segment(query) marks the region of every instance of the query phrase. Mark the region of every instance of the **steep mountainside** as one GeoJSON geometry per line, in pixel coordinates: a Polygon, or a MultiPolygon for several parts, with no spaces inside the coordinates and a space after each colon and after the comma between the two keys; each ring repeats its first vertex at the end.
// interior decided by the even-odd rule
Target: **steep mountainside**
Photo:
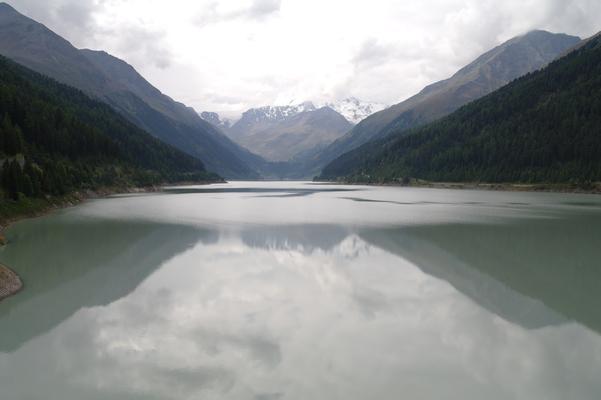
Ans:
{"type": "Polygon", "coordinates": [[[108,103],[135,124],[162,140],[205,162],[208,168],[228,177],[237,178],[250,178],[258,176],[250,164],[260,161],[258,157],[241,148],[183,104],[174,101],[151,85],[128,64],[103,52],[76,49],[71,44],[42,25],[20,14],[5,3],[0,3],[0,53],[28,67],[62,82],[80,89],[108,103]]]}
{"type": "Polygon", "coordinates": [[[103,186],[143,185],[174,181],[193,180],[217,180],[217,176],[207,173],[200,161],[162,142],[135,126],[105,104],[91,99],[80,91],[54,81],[0,56],[0,162],[2,174],[1,185],[5,193],[14,199],[19,199],[23,196],[42,198],[46,194],[62,195],[76,189],[91,189],[103,186]]]}
{"type": "Polygon", "coordinates": [[[169,143],[203,160],[209,169],[217,171],[230,178],[254,178],[259,177],[251,166],[258,158],[233,142],[217,129],[198,115],[193,109],[174,101],[154,87],[125,62],[105,52],[86,50],[80,52],[105,75],[112,77],[112,82],[122,89],[108,93],[105,97],[109,104],[132,118],[135,123],[169,143]]]}
{"type": "Polygon", "coordinates": [[[269,161],[276,162],[290,161],[308,152],[314,152],[330,143],[348,131],[352,126],[343,116],[328,107],[317,108],[311,103],[307,102],[298,105],[290,106],[271,106],[248,110],[243,115],[227,132],[233,140],[269,161]]]}
{"type": "Polygon", "coordinates": [[[460,107],[497,89],[519,77],[543,67],[580,41],[577,37],[540,31],[534,31],[525,35],[514,38],[487,52],[446,80],[435,83],[425,88],[418,94],[403,102],[376,113],[362,121],[347,134],[330,145],[309,162],[314,168],[319,168],[339,156],[371,140],[384,137],[391,132],[398,132],[422,125],[449,114],[460,107]]]}
{"type": "Polygon", "coordinates": [[[384,139],[369,143],[335,160],[324,169],[322,178],[385,182],[411,177],[435,181],[536,182],[582,183],[601,181],[601,78],[601,37],[597,36],[566,56],[552,63],[545,69],[527,75],[491,94],[460,109],[446,118],[403,134],[401,129],[384,139]]]}

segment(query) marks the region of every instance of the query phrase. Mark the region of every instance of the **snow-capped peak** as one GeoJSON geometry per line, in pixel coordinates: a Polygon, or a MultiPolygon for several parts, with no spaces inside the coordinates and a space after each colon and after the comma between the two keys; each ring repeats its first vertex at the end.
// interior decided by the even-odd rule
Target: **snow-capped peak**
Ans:
{"type": "Polygon", "coordinates": [[[279,121],[304,112],[316,111],[315,105],[311,102],[302,102],[304,103],[275,106],[266,106],[257,108],[253,108],[243,113],[243,119],[251,119],[256,122],[261,121],[279,121]]]}
{"type": "Polygon", "coordinates": [[[243,114],[243,118],[253,119],[255,122],[262,121],[279,121],[304,112],[311,112],[323,107],[328,107],[339,113],[351,123],[355,124],[372,114],[385,108],[384,104],[362,101],[354,97],[350,97],[339,101],[320,103],[314,103],[309,101],[298,103],[292,102],[287,105],[275,106],[268,106],[250,109],[243,114]]]}
{"type": "Polygon", "coordinates": [[[374,113],[387,107],[383,104],[372,102],[364,102],[354,97],[350,97],[345,99],[334,102],[327,102],[323,105],[331,108],[341,114],[351,123],[356,124],[374,113]]]}
{"type": "Polygon", "coordinates": [[[385,105],[377,103],[361,101],[354,97],[350,97],[339,101],[319,103],[315,103],[310,101],[298,102],[293,101],[286,105],[265,106],[250,109],[244,112],[239,120],[235,122],[231,120],[223,119],[216,113],[208,112],[204,112],[200,114],[202,118],[225,131],[234,125],[241,126],[249,126],[261,122],[265,122],[270,123],[282,121],[301,113],[312,112],[324,107],[329,107],[340,114],[351,123],[355,124],[372,114],[385,108],[385,105]]]}

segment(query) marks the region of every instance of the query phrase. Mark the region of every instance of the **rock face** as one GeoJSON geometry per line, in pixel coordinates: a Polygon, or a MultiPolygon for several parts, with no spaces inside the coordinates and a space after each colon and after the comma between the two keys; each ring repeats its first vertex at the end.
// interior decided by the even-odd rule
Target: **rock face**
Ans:
{"type": "Polygon", "coordinates": [[[22,282],[18,275],[8,268],[0,264],[0,301],[7,297],[11,296],[21,290],[22,286],[22,282]]]}

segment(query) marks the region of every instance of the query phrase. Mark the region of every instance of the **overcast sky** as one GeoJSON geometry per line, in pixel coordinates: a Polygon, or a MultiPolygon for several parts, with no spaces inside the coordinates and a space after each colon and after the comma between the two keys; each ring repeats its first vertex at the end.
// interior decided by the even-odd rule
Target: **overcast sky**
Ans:
{"type": "Polygon", "coordinates": [[[307,100],[328,101],[354,96],[364,100],[393,104],[415,93],[427,84],[447,77],[480,54],[507,39],[533,29],[543,29],[586,37],[601,30],[601,0],[209,0],[8,0],[15,8],[49,27],[80,48],[102,49],[129,62],[154,85],[170,96],[200,110],[212,110],[231,116],[250,107],[307,100]]]}

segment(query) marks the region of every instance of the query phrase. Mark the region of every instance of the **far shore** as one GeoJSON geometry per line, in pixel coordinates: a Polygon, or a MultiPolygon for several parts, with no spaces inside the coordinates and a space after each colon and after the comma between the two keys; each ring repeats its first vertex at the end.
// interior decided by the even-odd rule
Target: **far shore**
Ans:
{"type": "Polygon", "coordinates": [[[409,183],[391,182],[356,182],[334,181],[313,181],[317,183],[339,185],[356,185],[377,186],[398,187],[421,188],[464,190],[508,191],[511,192],[538,192],[561,193],[588,194],[601,194],[601,182],[592,183],[590,186],[583,186],[568,184],[551,184],[539,183],[535,184],[517,183],[490,183],[468,182],[434,182],[414,180],[409,183]]]}

